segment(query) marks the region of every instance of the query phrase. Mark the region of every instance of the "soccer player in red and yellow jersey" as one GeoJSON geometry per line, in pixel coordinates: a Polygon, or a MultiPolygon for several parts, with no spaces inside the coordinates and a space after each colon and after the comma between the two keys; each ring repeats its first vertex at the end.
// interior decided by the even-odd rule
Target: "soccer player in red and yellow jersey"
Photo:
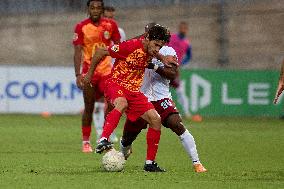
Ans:
{"type": "Polygon", "coordinates": [[[125,112],[128,119],[133,121],[138,119],[140,117],[149,123],[150,127],[147,134],[147,142],[148,146],[147,151],[147,155],[144,170],[155,172],[163,172],[164,170],[159,167],[155,161],[157,151],[161,133],[161,118],[157,112],[144,94],[139,91],[143,80],[145,69],[148,65],[148,61],[152,59],[154,55],[161,59],[163,59],[158,53],[160,49],[165,43],[169,42],[170,34],[168,30],[164,27],[159,25],[156,25],[150,29],[146,38],[141,38],[129,40],[113,46],[109,48],[101,48],[95,55],[91,67],[84,80],[85,84],[88,84],[96,67],[103,57],[110,55],[117,59],[112,70],[111,77],[106,81],[105,96],[110,103],[113,104],[114,108],[107,116],[104,124],[102,136],[98,143],[96,150],[97,153],[101,153],[105,150],[111,148],[112,144],[108,140],[109,136],[117,126],[121,116],[125,112]],[[145,167],[152,167],[149,169],[145,169],[145,167]]]}
{"type": "Polygon", "coordinates": [[[91,84],[83,86],[82,80],[84,76],[89,70],[92,58],[97,48],[101,47],[105,47],[110,46],[112,42],[115,44],[120,42],[120,36],[117,25],[114,20],[110,19],[104,18],[102,16],[104,9],[104,5],[103,0],[88,0],[87,4],[89,17],[77,24],[75,28],[75,32],[73,41],[74,49],[74,63],[76,78],[76,83],[79,88],[83,90],[84,104],[84,111],[82,117],[82,131],[83,145],[82,152],[92,152],[90,141],[91,126],[95,100],[103,96],[103,92],[105,84],[105,81],[111,72],[112,67],[111,60],[110,56],[106,57],[97,67],[91,79],[91,84]],[[82,70],[80,69],[82,64],[82,70]]]}

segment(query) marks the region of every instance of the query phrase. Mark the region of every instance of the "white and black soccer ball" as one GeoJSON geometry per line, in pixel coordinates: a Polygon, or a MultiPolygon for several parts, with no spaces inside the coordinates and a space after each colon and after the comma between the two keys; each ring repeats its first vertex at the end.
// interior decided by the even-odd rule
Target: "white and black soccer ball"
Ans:
{"type": "Polygon", "coordinates": [[[102,164],[103,168],[107,171],[114,172],[118,172],[123,170],[124,168],[125,163],[125,159],[122,153],[115,150],[116,149],[111,149],[111,150],[104,154],[104,156],[102,158],[102,164]]]}

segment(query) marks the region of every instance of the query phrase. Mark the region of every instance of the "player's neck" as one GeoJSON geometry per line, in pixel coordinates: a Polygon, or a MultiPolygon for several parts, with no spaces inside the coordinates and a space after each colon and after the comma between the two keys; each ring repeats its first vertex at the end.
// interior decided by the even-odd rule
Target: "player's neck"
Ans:
{"type": "Polygon", "coordinates": [[[90,16],[89,18],[94,25],[99,25],[101,18],[101,16],[99,19],[95,20],[93,20],[90,16]]]}
{"type": "Polygon", "coordinates": [[[145,52],[149,51],[148,50],[148,42],[149,42],[146,38],[142,40],[143,50],[145,52]]]}

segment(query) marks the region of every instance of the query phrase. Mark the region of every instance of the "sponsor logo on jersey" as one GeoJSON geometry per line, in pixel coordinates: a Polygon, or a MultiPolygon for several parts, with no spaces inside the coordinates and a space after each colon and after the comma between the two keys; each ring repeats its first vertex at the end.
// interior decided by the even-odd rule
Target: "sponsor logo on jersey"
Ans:
{"type": "Polygon", "coordinates": [[[110,32],[109,31],[105,31],[104,34],[104,38],[108,40],[109,38],[110,40],[110,32]]]}
{"type": "Polygon", "coordinates": [[[120,95],[124,94],[123,93],[123,91],[122,90],[118,90],[117,94],[118,93],[120,95]]]}
{"type": "Polygon", "coordinates": [[[111,49],[111,50],[115,52],[119,52],[119,45],[113,45],[111,49]]]}

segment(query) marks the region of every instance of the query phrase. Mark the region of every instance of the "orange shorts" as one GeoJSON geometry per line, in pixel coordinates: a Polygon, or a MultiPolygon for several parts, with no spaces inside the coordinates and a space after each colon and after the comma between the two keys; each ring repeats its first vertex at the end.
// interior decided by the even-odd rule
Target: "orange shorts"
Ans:
{"type": "Polygon", "coordinates": [[[126,111],[125,112],[129,120],[134,121],[136,120],[146,112],[151,109],[155,109],[151,102],[149,102],[147,98],[143,93],[139,92],[133,92],[126,89],[120,86],[114,82],[110,79],[109,78],[106,82],[105,89],[105,98],[113,104],[114,100],[119,97],[125,97],[128,103],[128,107],[126,111]]]}

